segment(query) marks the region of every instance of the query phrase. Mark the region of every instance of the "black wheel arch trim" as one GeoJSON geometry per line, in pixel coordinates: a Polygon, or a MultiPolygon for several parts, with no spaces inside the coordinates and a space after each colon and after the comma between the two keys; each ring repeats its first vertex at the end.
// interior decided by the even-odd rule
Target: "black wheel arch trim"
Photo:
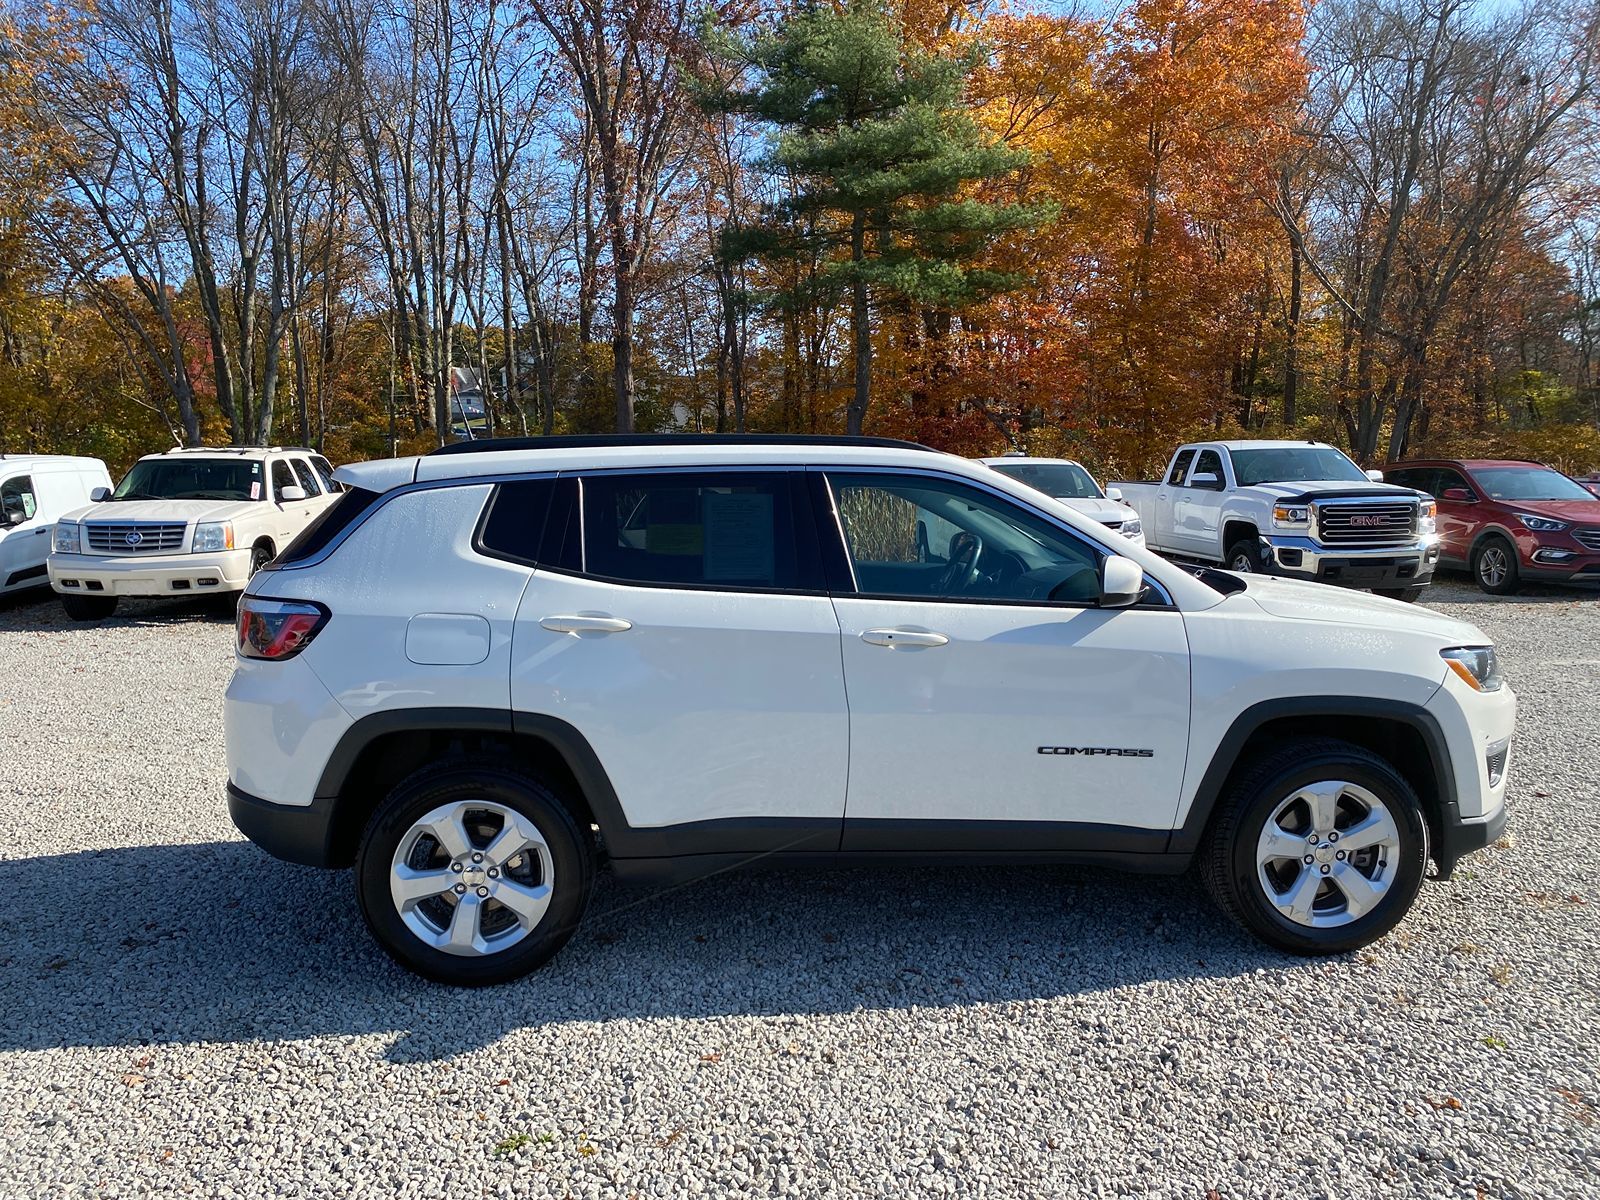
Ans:
{"type": "MultiPolygon", "coordinates": [[[[1238,715],[1220,741],[1203,776],[1182,826],[1172,832],[1166,851],[1191,855],[1198,849],[1214,811],[1248,741],[1265,725],[1284,718],[1349,717],[1396,722],[1417,732],[1426,748],[1433,777],[1437,812],[1425,814],[1438,822],[1429,829],[1434,835],[1433,853],[1441,877],[1447,877],[1458,856],[1451,833],[1462,826],[1455,777],[1444,732],[1433,714],[1417,703],[1379,697],[1328,696],[1301,696],[1258,702],[1238,715]]],[[[1405,774],[1405,764],[1394,763],[1395,768],[1405,774]]],[[[1337,737],[1337,731],[1329,730],[1328,736],[1337,737]]]]}

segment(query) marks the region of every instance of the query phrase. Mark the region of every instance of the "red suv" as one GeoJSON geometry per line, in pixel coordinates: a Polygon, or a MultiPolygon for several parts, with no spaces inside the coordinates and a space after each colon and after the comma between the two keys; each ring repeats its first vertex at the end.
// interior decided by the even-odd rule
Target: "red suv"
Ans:
{"type": "Polygon", "coordinates": [[[1600,582],[1600,498],[1559,472],[1538,463],[1512,460],[1406,461],[1385,472],[1385,481],[1429,493],[1438,500],[1437,526],[1441,545],[1441,564],[1468,567],[1481,588],[1496,595],[1514,592],[1522,580],[1561,582],[1600,582]]]}

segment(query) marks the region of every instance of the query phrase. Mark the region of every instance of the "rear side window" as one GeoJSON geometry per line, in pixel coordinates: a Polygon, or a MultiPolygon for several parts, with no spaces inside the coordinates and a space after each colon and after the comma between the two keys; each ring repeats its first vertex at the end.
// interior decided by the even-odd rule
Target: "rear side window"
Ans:
{"type": "Polygon", "coordinates": [[[279,555],[272,564],[277,568],[307,561],[322,551],[365,514],[381,497],[382,493],[356,488],[348,488],[331,504],[322,510],[279,555]]]}
{"type": "Polygon", "coordinates": [[[477,540],[479,549],[492,555],[535,566],[541,559],[540,548],[550,510],[554,478],[510,480],[499,485],[483,520],[477,540]]]}
{"type": "Polygon", "coordinates": [[[1178,486],[1182,485],[1189,465],[1193,458],[1195,453],[1192,449],[1181,452],[1175,460],[1166,481],[1169,485],[1178,486]]]}
{"type": "Polygon", "coordinates": [[[344,490],[343,485],[334,480],[333,475],[334,469],[327,459],[318,455],[313,455],[310,462],[324,485],[324,490],[330,494],[337,494],[344,490]]]}
{"type": "Polygon", "coordinates": [[[586,476],[582,481],[583,573],[627,583],[677,587],[769,591],[823,591],[809,511],[795,496],[804,481],[797,472],[667,472],[642,474],[586,476]]]}
{"type": "Polygon", "coordinates": [[[305,460],[296,458],[291,460],[293,468],[301,486],[305,489],[308,496],[315,496],[321,494],[322,489],[316,477],[305,460]]]}

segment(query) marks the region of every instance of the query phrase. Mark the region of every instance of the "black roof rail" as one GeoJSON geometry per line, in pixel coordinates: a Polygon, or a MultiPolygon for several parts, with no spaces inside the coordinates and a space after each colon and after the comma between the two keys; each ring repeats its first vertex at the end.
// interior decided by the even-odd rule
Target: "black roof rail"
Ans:
{"type": "Polygon", "coordinates": [[[464,440],[447,444],[429,452],[429,456],[463,454],[496,451],[587,449],[665,446],[709,446],[713,445],[785,447],[817,446],[891,448],[930,451],[931,447],[900,439],[829,435],[760,434],[617,434],[561,435],[464,440]]]}

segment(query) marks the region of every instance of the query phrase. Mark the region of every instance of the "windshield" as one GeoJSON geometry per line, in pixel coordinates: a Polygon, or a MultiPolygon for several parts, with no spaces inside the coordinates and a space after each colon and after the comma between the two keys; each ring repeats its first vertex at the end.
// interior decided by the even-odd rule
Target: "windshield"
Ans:
{"type": "Polygon", "coordinates": [[[113,501],[130,500],[205,499],[236,501],[260,500],[264,495],[261,461],[241,458],[210,459],[183,457],[143,460],[137,463],[121,481],[112,495],[113,501]]]}
{"type": "Polygon", "coordinates": [[[1480,487],[1496,500],[1521,500],[1525,501],[1562,500],[1595,501],[1594,495],[1562,474],[1547,468],[1530,466],[1480,469],[1473,470],[1473,474],[1480,487]]]}
{"type": "Polygon", "coordinates": [[[1331,447],[1305,446],[1288,446],[1264,449],[1234,450],[1232,456],[1237,483],[1242,487],[1272,482],[1329,481],[1368,482],[1365,473],[1343,453],[1331,447]]]}
{"type": "Polygon", "coordinates": [[[1004,463],[990,465],[997,471],[1026,484],[1050,496],[1060,498],[1102,498],[1101,491],[1087,471],[1075,463],[1004,463]]]}

